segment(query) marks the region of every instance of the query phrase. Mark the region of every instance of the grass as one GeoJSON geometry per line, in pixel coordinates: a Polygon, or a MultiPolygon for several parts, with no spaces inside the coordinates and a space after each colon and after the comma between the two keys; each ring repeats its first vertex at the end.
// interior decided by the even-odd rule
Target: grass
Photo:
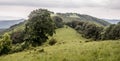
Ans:
{"type": "Polygon", "coordinates": [[[83,42],[87,40],[87,39],[82,38],[80,34],[77,33],[74,29],[67,27],[63,28],[61,28],[56,30],[56,34],[52,37],[54,38],[58,41],[57,42],[55,45],[51,46],[47,44],[47,41],[43,46],[37,47],[31,50],[27,50],[22,52],[6,55],[0,57],[0,61],[119,61],[120,59],[120,40],[116,40],[112,41],[113,40],[102,41],[94,42],[96,41],[87,42],[83,42]],[[45,51],[41,51],[42,48],[45,51]]]}

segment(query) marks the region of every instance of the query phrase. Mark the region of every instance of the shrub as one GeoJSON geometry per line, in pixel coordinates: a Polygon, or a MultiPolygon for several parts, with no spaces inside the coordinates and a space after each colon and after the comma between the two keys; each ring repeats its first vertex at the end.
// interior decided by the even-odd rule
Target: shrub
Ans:
{"type": "Polygon", "coordinates": [[[101,39],[101,32],[103,31],[103,27],[100,27],[94,24],[88,23],[90,22],[77,21],[74,21],[67,23],[67,25],[73,28],[78,31],[78,32],[82,34],[82,36],[89,39],[90,38],[96,40],[101,39]]]}
{"type": "Polygon", "coordinates": [[[116,24],[113,24],[106,28],[103,33],[102,38],[104,40],[109,40],[110,39],[115,40],[120,39],[120,23],[116,24]]]}
{"type": "Polygon", "coordinates": [[[26,44],[26,42],[24,42],[20,44],[15,44],[12,48],[11,54],[12,53],[19,52],[24,50],[25,49],[30,47],[28,46],[30,45],[26,44]]]}
{"type": "Polygon", "coordinates": [[[5,33],[0,41],[0,55],[4,54],[8,54],[11,50],[12,44],[12,42],[10,38],[9,34],[6,33],[6,35],[5,33]]]}
{"type": "Polygon", "coordinates": [[[39,52],[42,53],[40,52],[45,52],[43,48],[41,49],[39,49],[38,52],[39,52]]]}
{"type": "Polygon", "coordinates": [[[49,45],[53,45],[56,44],[57,40],[56,42],[56,39],[52,38],[49,42],[49,45]]]}
{"type": "Polygon", "coordinates": [[[11,33],[10,37],[11,36],[12,43],[15,44],[24,42],[24,31],[17,31],[12,33],[11,33]]]}

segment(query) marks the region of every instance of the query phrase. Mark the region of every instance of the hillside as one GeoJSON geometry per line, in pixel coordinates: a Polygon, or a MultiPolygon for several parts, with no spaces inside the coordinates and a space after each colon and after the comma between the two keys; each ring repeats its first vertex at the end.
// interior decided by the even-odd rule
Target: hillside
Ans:
{"type": "Polygon", "coordinates": [[[77,21],[82,21],[89,22],[99,25],[103,26],[107,26],[111,24],[110,23],[101,19],[98,19],[98,18],[87,15],[74,13],[58,13],[52,16],[60,16],[64,21],[65,22],[70,22],[74,20],[77,21]]]}
{"type": "Polygon", "coordinates": [[[119,40],[111,41],[101,41],[95,42],[96,41],[86,42],[84,41],[91,41],[87,39],[81,37],[81,35],[77,33],[74,29],[68,27],[64,27],[64,28],[57,29],[56,32],[53,37],[57,40],[57,43],[55,45],[51,46],[47,43],[49,42],[44,43],[44,45],[39,47],[33,48],[31,50],[27,50],[22,52],[6,55],[0,57],[0,61],[118,61],[120,60],[119,56],[120,58],[120,42],[119,40]],[[43,52],[42,50],[43,48],[43,52]]]}

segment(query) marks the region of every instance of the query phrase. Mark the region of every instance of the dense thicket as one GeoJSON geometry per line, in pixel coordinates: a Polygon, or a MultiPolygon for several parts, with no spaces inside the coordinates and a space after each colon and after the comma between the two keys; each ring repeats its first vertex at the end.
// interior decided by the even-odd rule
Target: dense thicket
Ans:
{"type": "Polygon", "coordinates": [[[88,22],[74,21],[67,23],[67,25],[75,29],[80,33],[81,33],[83,37],[87,38],[91,38],[95,40],[101,39],[101,33],[103,29],[103,28],[98,26],[94,24],[92,24],[88,22]]]}
{"type": "Polygon", "coordinates": [[[91,38],[95,40],[115,40],[120,39],[120,23],[116,24],[113,24],[105,28],[97,26],[97,25],[89,23],[90,22],[83,22],[77,21],[73,21],[65,24],[67,24],[67,25],[75,29],[80,33],[81,33],[83,37],[87,38],[91,38]]]}
{"type": "Polygon", "coordinates": [[[102,39],[105,40],[112,39],[113,40],[120,39],[120,23],[116,24],[113,24],[106,28],[104,32],[103,33],[102,39]]]}
{"type": "Polygon", "coordinates": [[[88,22],[74,21],[67,23],[67,25],[75,29],[80,33],[81,33],[83,37],[87,38],[91,38],[95,40],[108,40],[112,39],[113,40],[120,39],[120,23],[116,24],[113,24],[109,26],[106,28],[100,27],[94,24],[92,24],[88,22]]]}

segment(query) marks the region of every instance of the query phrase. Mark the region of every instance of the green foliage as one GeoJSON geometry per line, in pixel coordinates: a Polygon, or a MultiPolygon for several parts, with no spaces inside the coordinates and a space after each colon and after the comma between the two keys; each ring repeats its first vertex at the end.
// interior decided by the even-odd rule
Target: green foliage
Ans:
{"type": "Polygon", "coordinates": [[[12,44],[12,42],[9,35],[6,33],[5,33],[0,41],[0,55],[4,54],[8,54],[10,52],[12,44]]]}
{"type": "Polygon", "coordinates": [[[30,43],[32,43],[33,46],[40,45],[48,39],[48,36],[52,36],[55,31],[55,28],[54,23],[50,16],[50,11],[49,11],[45,9],[39,9],[35,10],[30,13],[28,21],[26,25],[25,32],[26,33],[25,40],[30,43]]]}
{"type": "Polygon", "coordinates": [[[120,23],[116,24],[111,25],[105,29],[102,37],[103,41],[105,38],[105,40],[112,39],[113,40],[120,39],[120,23]]]}
{"type": "Polygon", "coordinates": [[[15,44],[24,42],[24,31],[20,30],[19,30],[15,32],[12,32],[10,36],[11,36],[12,43],[15,44]]]}
{"type": "Polygon", "coordinates": [[[88,38],[88,39],[91,38],[94,40],[112,40],[110,39],[115,40],[116,40],[120,39],[120,23],[116,24],[113,24],[109,26],[106,28],[100,27],[94,24],[92,24],[88,22],[87,22],[74,21],[66,23],[67,25],[75,29],[80,33],[81,33],[83,37],[88,38]]]}
{"type": "Polygon", "coordinates": [[[97,40],[101,38],[101,33],[103,29],[102,27],[99,27],[93,24],[86,24],[85,27],[81,28],[83,29],[83,36],[87,38],[94,38],[92,39],[97,40]]]}
{"type": "Polygon", "coordinates": [[[19,52],[24,50],[25,49],[30,47],[28,46],[30,45],[26,44],[26,42],[21,43],[17,44],[16,44],[12,46],[11,53],[19,52]]]}
{"type": "Polygon", "coordinates": [[[101,39],[101,33],[103,29],[103,28],[98,26],[94,24],[92,24],[88,22],[83,22],[77,21],[73,21],[68,23],[67,24],[67,25],[75,29],[80,33],[81,33],[83,37],[88,38],[88,39],[91,38],[95,40],[101,39]]]}

